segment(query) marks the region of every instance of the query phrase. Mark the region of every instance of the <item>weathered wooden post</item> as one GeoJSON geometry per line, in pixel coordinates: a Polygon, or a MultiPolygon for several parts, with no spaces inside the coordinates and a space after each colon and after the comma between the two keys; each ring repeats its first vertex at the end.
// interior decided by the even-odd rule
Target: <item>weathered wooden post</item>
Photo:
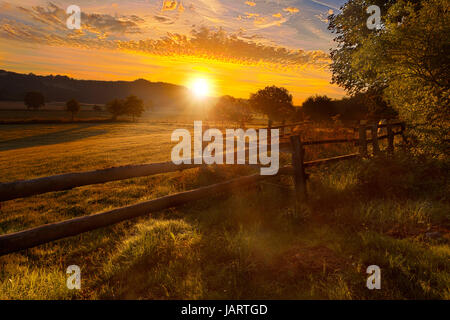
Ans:
{"type": "Polygon", "coordinates": [[[406,135],[405,137],[405,132],[406,126],[404,122],[403,122],[400,124],[401,128],[401,133],[402,139],[405,145],[406,143],[407,145],[408,141],[406,135]]]}
{"type": "Polygon", "coordinates": [[[294,180],[296,192],[296,210],[297,210],[299,203],[303,201],[303,202],[307,200],[306,176],[304,168],[304,149],[301,140],[300,136],[291,136],[290,139],[292,146],[292,163],[294,170],[294,180]]]}
{"type": "Polygon", "coordinates": [[[367,156],[367,147],[366,130],[366,126],[365,124],[361,124],[359,128],[359,152],[362,158],[367,156]]]}
{"type": "Polygon", "coordinates": [[[371,130],[371,133],[373,149],[373,153],[376,155],[380,154],[380,151],[378,139],[378,126],[377,124],[370,126],[371,130]]]}
{"type": "Polygon", "coordinates": [[[394,136],[392,128],[392,126],[389,122],[387,125],[388,144],[387,151],[389,155],[392,155],[394,152],[394,136]]]}

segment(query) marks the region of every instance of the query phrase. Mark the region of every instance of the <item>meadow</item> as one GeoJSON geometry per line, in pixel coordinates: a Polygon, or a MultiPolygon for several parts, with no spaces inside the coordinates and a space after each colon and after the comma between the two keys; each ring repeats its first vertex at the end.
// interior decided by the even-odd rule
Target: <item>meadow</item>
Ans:
{"type": "MultiPolygon", "coordinates": [[[[395,156],[352,160],[311,169],[308,185],[310,199],[294,211],[293,183],[291,177],[276,177],[255,187],[246,188],[231,195],[219,195],[192,204],[123,222],[119,224],[0,257],[0,299],[450,299],[449,197],[448,165],[442,162],[418,158],[399,147],[395,156]],[[69,290],[66,286],[66,268],[73,264],[81,267],[82,290],[69,290]],[[366,267],[377,264],[381,269],[381,290],[369,290],[366,286],[366,267]]],[[[139,122],[0,125],[0,182],[7,182],[71,172],[107,168],[120,165],[149,163],[169,160],[171,147],[170,135],[173,130],[191,124],[189,117],[170,118],[162,115],[148,113],[139,122]]],[[[0,235],[48,223],[104,211],[248,174],[253,170],[241,166],[211,167],[89,186],[4,202],[0,210],[0,235]]],[[[346,145],[337,145],[332,147],[310,147],[306,150],[307,160],[354,152],[357,147],[346,145]]],[[[342,130],[337,127],[321,128],[311,127],[304,131],[305,138],[351,136],[352,130],[342,130]]],[[[290,163],[290,157],[284,154],[281,159],[282,164],[290,163]]],[[[53,117],[61,111],[47,111],[53,117]]],[[[42,117],[37,110],[35,117],[42,117]]]]}

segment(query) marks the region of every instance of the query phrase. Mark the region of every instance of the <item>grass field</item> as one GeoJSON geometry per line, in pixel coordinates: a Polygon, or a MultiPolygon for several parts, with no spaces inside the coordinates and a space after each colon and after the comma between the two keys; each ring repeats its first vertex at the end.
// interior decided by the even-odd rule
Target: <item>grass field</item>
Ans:
{"type": "MultiPolygon", "coordinates": [[[[425,161],[399,151],[397,157],[348,161],[311,170],[309,185],[310,200],[295,213],[291,177],[275,178],[256,187],[243,189],[231,196],[219,196],[176,209],[171,209],[13,254],[0,257],[0,299],[269,299],[450,299],[449,200],[448,165],[434,161],[425,161]],[[82,290],[67,290],[65,269],[72,264],[81,266],[82,290]],[[381,290],[368,290],[366,286],[366,267],[377,264],[381,269],[381,290]]],[[[0,125],[0,182],[6,182],[69,172],[106,168],[119,165],[169,161],[171,146],[170,133],[181,124],[147,120],[138,123],[26,125],[0,125]]],[[[39,225],[103,211],[247,174],[249,169],[237,166],[222,168],[213,166],[207,169],[194,169],[174,173],[107,183],[36,196],[2,203],[0,214],[0,235],[39,225]]],[[[352,152],[355,147],[337,145],[329,148],[310,147],[307,151],[308,160],[352,152]]],[[[331,129],[310,129],[306,135],[311,138],[352,134],[331,129]]],[[[290,162],[289,156],[283,156],[282,163],[290,162]]]]}

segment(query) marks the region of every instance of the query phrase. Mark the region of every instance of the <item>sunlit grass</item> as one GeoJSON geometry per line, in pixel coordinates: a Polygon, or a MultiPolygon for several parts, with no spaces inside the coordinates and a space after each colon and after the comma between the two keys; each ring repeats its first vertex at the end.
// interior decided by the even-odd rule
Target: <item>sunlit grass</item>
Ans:
{"type": "MultiPolygon", "coordinates": [[[[292,180],[288,177],[275,178],[256,187],[239,189],[233,196],[217,196],[179,208],[167,210],[13,254],[0,257],[0,299],[176,299],[286,298],[291,299],[383,299],[428,298],[449,299],[449,269],[448,222],[449,202],[446,198],[445,167],[436,169],[436,164],[428,163],[421,169],[417,164],[400,158],[389,160],[348,161],[309,170],[311,174],[308,184],[310,200],[295,213],[292,180]],[[72,292],[66,288],[66,268],[72,264],[80,265],[82,275],[82,290],[72,292]],[[382,272],[382,291],[366,289],[366,267],[371,264],[380,265],[382,272]],[[425,235],[430,230],[439,230],[443,236],[434,240],[425,235]]],[[[171,146],[170,133],[178,124],[144,123],[122,124],[72,125],[41,125],[5,126],[6,137],[0,137],[0,181],[11,181],[68,172],[91,170],[120,165],[167,161],[171,146]]],[[[212,166],[207,169],[194,169],[162,175],[130,179],[35,196],[1,203],[0,234],[84,215],[92,214],[221,181],[249,173],[248,169],[237,166],[222,168],[212,166]]],[[[308,159],[312,159],[354,152],[354,146],[318,147],[307,149],[308,159]]],[[[333,129],[318,132],[309,130],[304,139],[331,136],[333,129]]],[[[289,156],[282,156],[282,163],[290,162],[289,156]]]]}

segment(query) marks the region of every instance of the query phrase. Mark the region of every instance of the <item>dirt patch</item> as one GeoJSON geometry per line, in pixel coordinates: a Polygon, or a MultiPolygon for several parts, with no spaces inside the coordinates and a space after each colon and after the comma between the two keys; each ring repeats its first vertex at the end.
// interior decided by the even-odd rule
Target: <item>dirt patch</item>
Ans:
{"type": "Polygon", "coordinates": [[[419,240],[425,241],[434,240],[438,240],[444,242],[450,243],[450,228],[445,224],[441,225],[434,225],[429,228],[418,228],[414,230],[402,230],[394,229],[385,233],[392,237],[397,239],[412,238],[419,240]]]}
{"type": "Polygon", "coordinates": [[[292,276],[305,276],[312,273],[321,273],[325,274],[334,273],[344,270],[351,262],[339,256],[333,251],[325,246],[320,245],[311,247],[301,246],[295,246],[279,254],[279,255],[270,269],[274,272],[276,272],[281,275],[292,276]]]}

